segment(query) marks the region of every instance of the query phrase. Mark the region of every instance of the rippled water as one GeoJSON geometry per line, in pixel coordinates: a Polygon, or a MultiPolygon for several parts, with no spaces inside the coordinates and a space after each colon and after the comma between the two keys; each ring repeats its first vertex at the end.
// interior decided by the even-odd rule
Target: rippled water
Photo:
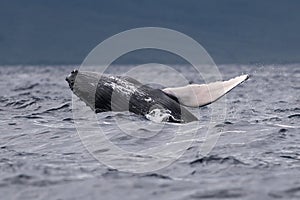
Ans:
{"type": "MultiPolygon", "coordinates": [[[[223,123],[217,124],[216,128],[221,127],[225,130],[211,153],[204,157],[199,155],[202,139],[196,140],[185,152],[181,158],[166,168],[157,171],[139,174],[124,172],[110,168],[98,162],[84,147],[75,129],[72,112],[72,95],[64,78],[75,66],[28,66],[0,67],[0,131],[0,185],[1,199],[169,199],[215,199],[219,198],[242,199],[300,199],[300,193],[300,88],[300,65],[286,65],[284,66],[220,66],[220,70],[225,80],[243,73],[248,73],[252,76],[247,82],[235,89],[226,96],[227,106],[227,118],[223,123]]],[[[146,149],[164,143],[168,143],[174,131],[178,129],[178,125],[167,124],[161,135],[153,135],[152,140],[147,140],[147,136],[154,130],[143,128],[133,129],[139,136],[123,134],[114,122],[116,118],[125,123],[131,120],[139,124],[146,124],[150,122],[143,118],[129,113],[103,113],[97,115],[99,122],[113,143],[127,150],[146,149]]],[[[207,124],[210,119],[210,106],[196,110],[200,119],[199,133],[205,133],[207,124]]],[[[191,81],[197,82],[198,77],[183,66],[177,66],[178,70],[185,73],[191,81]]],[[[126,71],[126,66],[116,66],[115,71],[126,71]]],[[[112,155],[111,160],[118,159],[117,155],[112,155]]],[[[99,153],[110,150],[102,149],[99,153]]]]}

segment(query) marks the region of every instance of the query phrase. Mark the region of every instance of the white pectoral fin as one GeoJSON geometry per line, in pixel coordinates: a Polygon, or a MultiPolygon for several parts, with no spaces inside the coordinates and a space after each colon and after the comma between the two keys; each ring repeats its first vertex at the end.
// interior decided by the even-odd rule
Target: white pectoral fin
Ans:
{"type": "Polygon", "coordinates": [[[182,87],[172,88],[167,88],[163,89],[163,92],[167,93],[167,94],[175,96],[178,100],[180,104],[191,107],[198,107],[206,105],[211,103],[217,100],[221,97],[223,96],[235,87],[244,81],[250,76],[247,75],[243,75],[234,78],[227,81],[220,81],[207,84],[193,84],[182,87]]]}

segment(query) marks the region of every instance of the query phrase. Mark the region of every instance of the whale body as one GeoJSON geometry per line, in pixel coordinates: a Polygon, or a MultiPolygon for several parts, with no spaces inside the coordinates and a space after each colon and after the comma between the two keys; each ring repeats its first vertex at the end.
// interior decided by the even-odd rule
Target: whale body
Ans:
{"type": "Polygon", "coordinates": [[[169,122],[182,123],[186,123],[199,120],[184,106],[193,107],[198,107],[206,105],[215,101],[221,97],[242,82],[248,78],[248,75],[244,75],[228,81],[200,85],[196,84],[175,88],[156,89],[142,83],[128,76],[120,76],[106,75],[94,72],[73,70],[70,75],[65,78],[74,94],[87,104],[95,113],[113,111],[119,112],[128,111],[139,115],[146,116],[158,110],[165,115],[164,121],[169,122]]]}

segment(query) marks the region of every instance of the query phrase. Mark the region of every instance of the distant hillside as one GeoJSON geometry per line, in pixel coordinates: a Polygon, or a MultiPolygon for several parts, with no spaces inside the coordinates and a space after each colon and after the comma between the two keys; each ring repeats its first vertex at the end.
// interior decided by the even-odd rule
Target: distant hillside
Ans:
{"type": "MultiPolygon", "coordinates": [[[[0,0],[0,64],[73,64],[80,63],[92,48],[105,39],[112,35],[125,30],[138,27],[155,26],[169,28],[185,33],[193,38],[203,45],[217,63],[273,63],[300,62],[300,1],[294,0],[229,0],[225,1],[219,0],[160,0],[156,1],[142,0],[112,0],[108,1],[86,0],[0,0]]],[[[147,57],[134,55],[121,60],[125,63],[135,63],[144,62],[147,57]]],[[[166,62],[175,63],[178,61],[172,56],[163,56],[166,62]]],[[[147,59],[157,56],[161,54],[154,54],[147,59]]]]}

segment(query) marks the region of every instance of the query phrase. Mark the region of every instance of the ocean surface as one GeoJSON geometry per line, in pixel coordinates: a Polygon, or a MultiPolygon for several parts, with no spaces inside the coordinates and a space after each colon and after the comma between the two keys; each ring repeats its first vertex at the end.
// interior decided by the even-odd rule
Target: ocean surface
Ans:
{"type": "MultiPolygon", "coordinates": [[[[102,163],[101,159],[119,166],[132,164],[131,168],[134,172],[136,158],[128,156],[121,159],[119,155],[106,154],[101,157],[101,153],[110,152],[110,148],[100,148],[96,156],[84,146],[76,130],[72,110],[72,93],[64,78],[77,66],[0,66],[0,199],[6,200],[13,199],[107,199],[179,199],[300,199],[300,64],[286,65],[259,65],[223,65],[218,67],[225,80],[243,74],[250,74],[251,78],[226,95],[226,119],[217,124],[212,128],[222,128],[222,133],[217,143],[208,155],[202,156],[200,151],[204,139],[200,136],[206,133],[211,119],[211,106],[191,110],[200,120],[196,131],[198,135],[178,159],[161,169],[138,173],[122,171],[122,168],[108,166],[102,163]]],[[[146,119],[127,112],[121,113],[110,112],[97,114],[98,123],[111,143],[127,151],[134,152],[172,143],[174,135],[182,126],[186,130],[194,124],[175,125],[166,123],[161,131],[155,132],[155,127],[159,127],[162,123],[153,123],[146,119]],[[125,133],[115,122],[121,123],[130,134],[125,133]],[[132,122],[141,126],[131,126],[132,122]]],[[[184,74],[190,81],[196,83],[201,81],[197,75],[184,66],[174,66],[177,70],[184,74]]],[[[128,70],[130,66],[114,66],[111,73],[121,73],[128,70]]],[[[155,74],[171,79],[166,72],[155,70],[155,74]]],[[[141,79],[149,77],[149,73],[140,73],[141,79]]],[[[88,119],[82,118],[81,122],[89,124],[88,119]]],[[[157,156],[158,160],[169,158],[157,156]]],[[[177,80],[172,80],[175,86],[177,80]]],[[[187,137],[189,132],[184,133],[187,137]]]]}

